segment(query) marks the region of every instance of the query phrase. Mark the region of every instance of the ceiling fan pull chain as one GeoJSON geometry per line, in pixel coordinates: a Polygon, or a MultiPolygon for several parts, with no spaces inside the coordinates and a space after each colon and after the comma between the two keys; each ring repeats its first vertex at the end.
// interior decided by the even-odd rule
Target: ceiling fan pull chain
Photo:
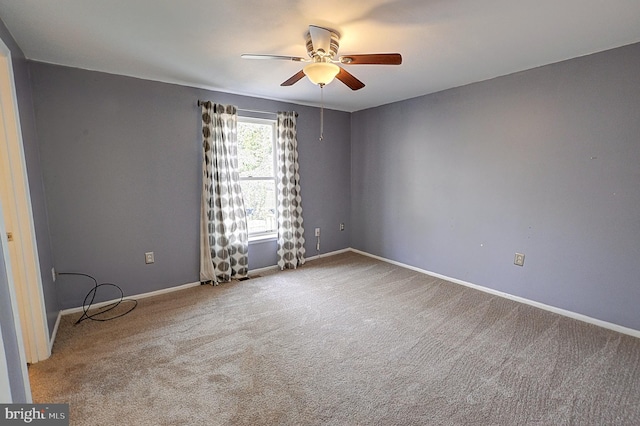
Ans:
{"type": "Polygon", "coordinates": [[[324,84],[320,84],[321,92],[321,102],[320,121],[320,135],[319,140],[322,141],[323,139],[323,121],[324,115],[323,113],[324,107],[323,92],[324,84]]]}

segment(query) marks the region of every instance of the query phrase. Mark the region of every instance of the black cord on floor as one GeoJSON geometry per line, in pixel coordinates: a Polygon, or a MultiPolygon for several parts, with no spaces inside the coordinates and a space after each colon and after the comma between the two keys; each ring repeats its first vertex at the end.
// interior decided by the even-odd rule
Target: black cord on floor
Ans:
{"type": "Polygon", "coordinates": [[[124,294],[121,288],[115,284],[111,283],[104,283],[98,284],[97,280],[92,276],[84,273],[68,272],[60,272],[56,275],[64,275],[83,276],[89,278],[94,282],[94,286],[85,297],[83,304],[83,315],[77,320],[75,324],[78,324],[84,320],[89,319],[95,321],[109,321],[124,316],[133,310],[137,305],[137,300],[133,299],[124,299],[124,294]],[[111,286],[116,288],[121,292],[120,300],[105,306],[104,309],[90,315],[89,316],[88,312],[94,302],[97,290],[100,286],[111,286]],[[127,302],[134,302],[133,306],[125,312],[118,315],[106,318],[96,318],[97,316],[110,311],[117,307],[122,301],[127,302]],[[90,297],[90,302],[86,302],[90,297]]]}

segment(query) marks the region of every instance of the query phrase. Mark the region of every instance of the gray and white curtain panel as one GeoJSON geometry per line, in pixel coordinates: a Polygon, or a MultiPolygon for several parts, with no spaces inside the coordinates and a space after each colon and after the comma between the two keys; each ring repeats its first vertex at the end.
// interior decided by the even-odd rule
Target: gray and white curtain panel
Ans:
{"type": "Polygon", "coordinates": [[[246,277],[248,272],[248,235],[245,210],[239,180],[237,149],[237,112],[235,106],[203,102],[202,106],[203,158],[203,183],[201,217],[201,245],[200,280],[206,282],[210,281],[215,284],[237,278],[246,277]]]}
{"type": "Polygon", "coordinates": [[[298,160],[297,143],[296,116],[295,112],[278,112],[276,125],[277,165],[278,217],[278,228],[277,251],[278,266],[282,269],[293,269],[305,263],[304,233],[300,189],[300,181],[298,160]]]}

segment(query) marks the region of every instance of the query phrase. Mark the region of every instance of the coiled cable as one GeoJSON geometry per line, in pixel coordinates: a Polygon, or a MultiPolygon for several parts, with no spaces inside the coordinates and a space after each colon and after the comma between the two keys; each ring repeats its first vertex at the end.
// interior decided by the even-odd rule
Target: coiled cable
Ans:
{"type": "Polygon", "coordinates": [[[109,321],[123,316],[131,312],[137,305],[137,300],[133,299],[124,299],[124,294],[122,290],[118,285],[111,283],[100,283],[92,276],[84,273],[70,272],[60,272],[56,275],[64,275],[81,276],[89,278],[94,282],[94,286],[85,297],[83,303],[83,315],[74,323],[77,324],[87,319],[95,321],[109,321]],[[98,288],[103,286],[111,286],[117,288],[120,293],[120,299],[103,307],[103,309],[89,315],[88,312],[93,304],[95,299],[98,288]],[[105,318],[97,318],[97,316],[101,315],[113,310],[123,302],[133,302],[133,306],[124,312],[117,315],[105,318]]]}

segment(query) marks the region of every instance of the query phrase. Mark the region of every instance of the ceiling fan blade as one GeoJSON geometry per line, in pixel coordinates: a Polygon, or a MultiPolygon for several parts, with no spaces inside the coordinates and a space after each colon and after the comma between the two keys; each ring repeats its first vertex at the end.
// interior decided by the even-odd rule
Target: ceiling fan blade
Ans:
{"type": "Polygon", "coordinates": [[[347,86],[353,90],[358,90],[364,87],[366,85],[351,74],[342,68],[341,67],[339,72],[335,77],[342,82],[347,86]]]}
{"type": "Polygon", "coordinates": [[[329,54],[331,45],[331,31],[327,29],[321,27],[310,25],[309,28],[309,33],[311,38],[314,51],[319,52],[321,49],[325,54],[329,54]]]}
{"type": "Polygon", "coordinates": [[[300,70],[300,71],[281,84],[281,86],[290,86],[294,84],[300,80],[305,77],[304,71],[300,70]]]}
{"type": "Polygon", "coordinates": [[[273,55],[251,54],[243,54],[240,56],[244,59],[266,59],[285,60],[299,62],[305,62],[309,60],[301,57],[287,56],[273,55]]]}
{"type": "Polygon", "coordinates": [[[365,54],[345,55],[340,57],[339,62],[346,65],[373,64],[380,65],[400,65],[402,62],[402,56],[398,53],[384,53],[380,54],[365,54]]]}

